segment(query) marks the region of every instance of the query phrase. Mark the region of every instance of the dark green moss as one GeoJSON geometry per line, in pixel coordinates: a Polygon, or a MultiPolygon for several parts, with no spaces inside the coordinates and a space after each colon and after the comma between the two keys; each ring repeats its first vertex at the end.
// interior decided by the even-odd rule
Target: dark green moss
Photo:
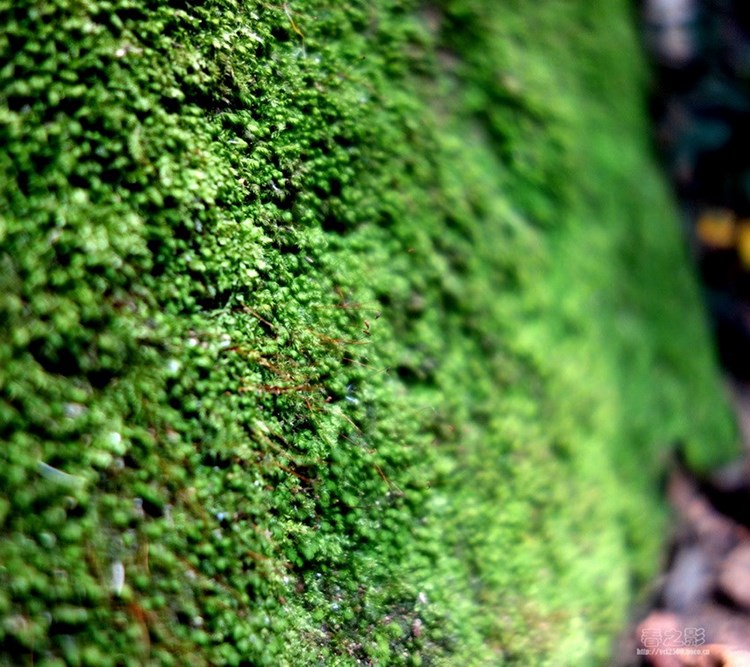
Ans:
{"type": "Polygon", "coordinates": [[[0,662],[11,664],[585,664],[604,660],[636,584],[652,570],[664,513],[655,493],[665,451],[683,439],[695,464],[707,466],[731,452],[732,434],[671,208],[648,154],[640,94],[641,67],[622,1],[591,8],[587,3],[493,3],[476,1],[349,3],[339,9],[313,0],[280,5],[224,0],[200,4],[54,0],[48,3],[0,2],[0,139],[0,531],[0,662]]]}

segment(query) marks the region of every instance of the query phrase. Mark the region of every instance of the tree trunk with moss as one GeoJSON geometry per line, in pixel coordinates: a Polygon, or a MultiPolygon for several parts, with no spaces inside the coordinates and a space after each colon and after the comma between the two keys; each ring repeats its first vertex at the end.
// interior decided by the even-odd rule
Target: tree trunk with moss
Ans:
{"type": "Polygon", "coordinates": [[[656,489],[667,451],[680,440],[695,466],[708,467],[732,451],[733,434],[671,202],[650,153],[642,99],[645,72],[625,2],[447,0],[443,2],[208,2],[0,2],[0,435],[0,664],[165,665],[578,665],[604,663],[636,589],[655,569],[666,516],[656,489]]]}

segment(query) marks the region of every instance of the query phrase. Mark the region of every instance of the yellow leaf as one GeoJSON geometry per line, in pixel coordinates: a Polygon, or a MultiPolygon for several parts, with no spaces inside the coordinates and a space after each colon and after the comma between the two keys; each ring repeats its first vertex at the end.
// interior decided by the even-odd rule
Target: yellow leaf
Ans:
{"type": "Polygon", "coordinates": [[[733,247],[735,243],[735,221],[734,214],[729,209],[709,209],[701,213],[696,226],[696,230],[698,239],[701,244],[710,248],[717,249],[725,249],[733,247]]]}

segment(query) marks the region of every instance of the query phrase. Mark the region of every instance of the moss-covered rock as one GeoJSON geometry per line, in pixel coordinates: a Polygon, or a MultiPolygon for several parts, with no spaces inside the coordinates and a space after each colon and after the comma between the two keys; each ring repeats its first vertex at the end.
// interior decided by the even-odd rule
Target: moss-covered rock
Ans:
{"type": "Polygon", "coordinates": [[[224,0],[202,3],[89,0],[0,1],[0,487],[0,663],[45,665],[588,664],[604,660],[635,588],[653,569],[665,516],[655,493],[665,451],[681,439],[695,465],[707,467],[730,452],[733,437],[672,208],[649,155],[640,94],[644,74],[624,2],[493,2],[486,0],[267,3],[224,0]]]}

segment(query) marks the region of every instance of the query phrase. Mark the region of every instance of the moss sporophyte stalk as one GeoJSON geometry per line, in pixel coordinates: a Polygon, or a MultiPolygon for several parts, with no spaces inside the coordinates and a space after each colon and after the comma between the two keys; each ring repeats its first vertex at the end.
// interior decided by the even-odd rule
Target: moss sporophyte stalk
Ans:
{"type": "Polygon", "coordinates": [[[667,443],[682,439],[695,465],[710,465],[731,451],[732,436],[667,196],[647,150],[640,100],[643,71],[624,2],[592,3],[390,2],[211,2],[202,4],[55,0],[44,3],[0,0],[0,524],[0,663],[46,665],[450,665],[603,663],[635,588],[652,569],[664,510],[657,499],[658,459],[667,443]]]}

